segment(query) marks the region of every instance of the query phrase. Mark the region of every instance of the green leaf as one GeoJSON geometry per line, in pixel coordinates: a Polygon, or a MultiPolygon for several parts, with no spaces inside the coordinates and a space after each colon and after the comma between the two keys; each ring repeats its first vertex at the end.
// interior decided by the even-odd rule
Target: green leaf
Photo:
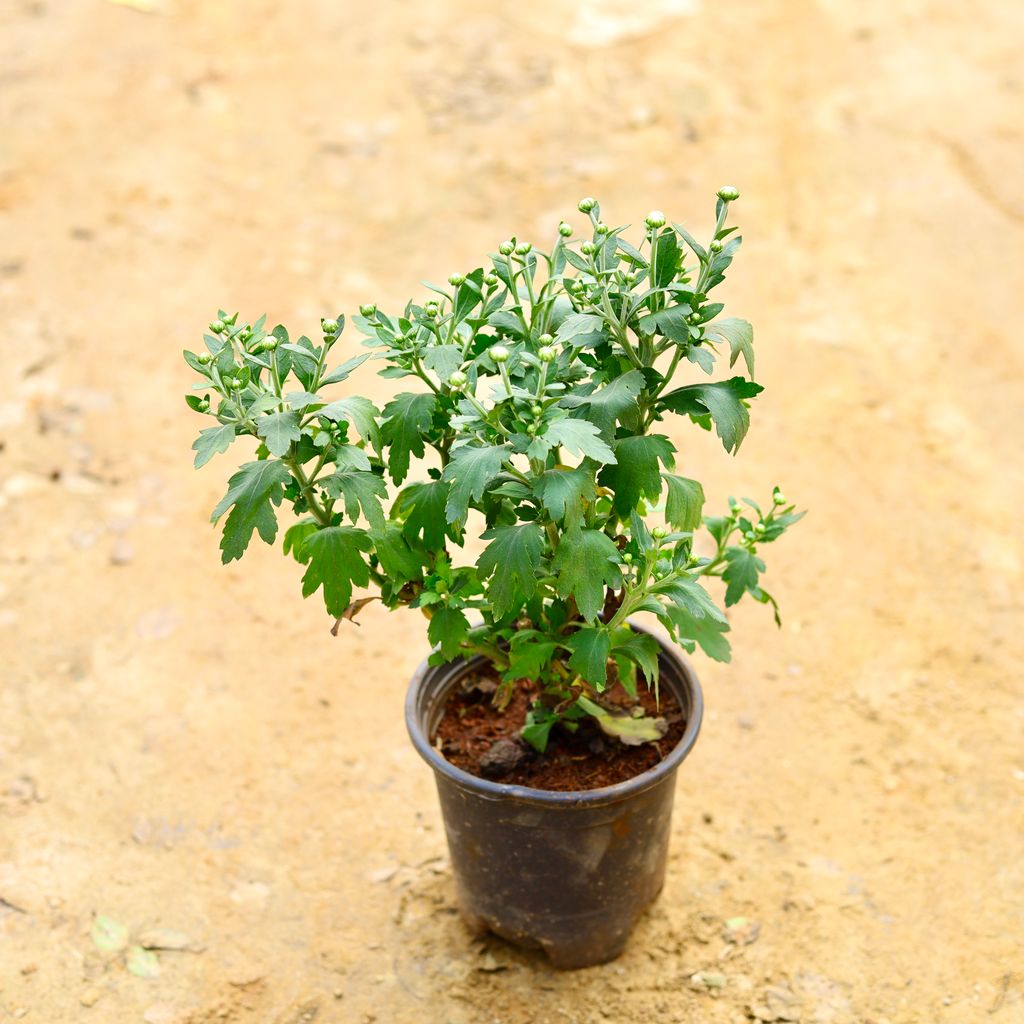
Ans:
{"type": "Polygon", "coordinates": [[[550,664],[558,645],[553,641],[544,639],[544,634],[534,630],[520,630],[514,633],[511,641],[509,653],[509,667],[503,674],[504,679],[513,681],[521,679],[536,680],[550,664]]]}
{"type": "Polygon", "coordinates": [[[626,659],[639,667],[643,673],[648,686],[656,690],[659,678],[659,662],[660,646],[651,635],[627,630],[625,638],[617,641],[612,645],[611,654],[616,660],[626,659]]]}
{"type": "Polygon", "coordinates": [[[659,329],[664,336],[677,343],[688,343],[690,339],[689,325],[686,319],[693,309],[687,304],[673,306],[645,316],[640,320],[638,325],[641,331],[646,334],[653,334],[659,329]]]}
{"type": "Polygon", "coordinates": [[[451,460],[443,471],[442,478],[452,485],[446,506],[446,521],[453,523],[464,519],[471,501],[478,501],[482,496],[487,485],[497,474],[511,449],[508,443],[500,445],[474,446],[465,445],[453,451],[451,460]]]}
{"type": "Polygon", "coordinates": [[[664,287],[671,283],[679,271],[681,263],[681,254],[675,233],[672,229],[666,228],[658,237],[655,244],[655,252],[652,256],[651,261],[654,272],[651,281],[652,287],[659,288],[664,287]]]}
{"type": "Polygon", "coordinates": [[[309,536],[317,532],[319,525],[314,520],[305,520],[289,527],[284,536],[283,547],[284,554],[291,554],[296,561],[304,565],[308,562],[308,557],[304,551],[305,543],[309,536]]]}
{"type": "Polygon", "coordinates": [[[543,438],[553,446],[564,446],[574,455],[588,457],[602,463],[612,463],[616,462],[614,452],[601,438],[598,426],[587,420],[581,419],[563,418],[550,423],[544,431],[543,438]]]}
{"type": "Polygon", "coordinates": [[[560,343],[568,343],[577,348],[590,346],[598,343],[603,335],[604,320],[600,315],[581,313],[576,313],[567,317],[559,326],[555,336],[556,340],[560,343]]]}
{"type": "Polygon", "coordinates": [[[698,481],[667,473],[662,475],[668,487],[666,506],[666,519],[675,528],[682,531],[692,531],[700,527],[705,496],[702,486],[698,481]]]}
{"type": "Polygon", "coordinates": [[[129,929],[125,926],[104,915],[96,915],[93,921],[91,929],[91,936],[94,943],[99,950],[106,953],[118,952],[128,944],[129,929]]]}
{"type": "Polygon", "coordinates": [[[125,958],[125,966],[131,974],[144,979],[154,979],[160,975],[160,963],[156,953],[139,945],[133,945],[127,951],[125,958]]]}
{"type": "Polygon", "coordinates": [[[428,623],[428,640],[432,645],[440,647],[440,651],[445,661],[451,661],[460,655],[462,642],[468,634],[469,624],[464,614],[456,609],[445,607],[435,609],[428,623]]]}
{"type": "Polygon", "coordinates": [[[343,382],[351,373],[365,362],[372,356],[370,352],[348,359],[326,375],[319,383],[323,386],[343,382]]]}
{"type": "Polygon", "coordinates": [[[387,497],[387,488],[383,479],[374,472],[358,471],[340,471],[322,480],[322,485],[330,496],[336,498],[343,497],[346,515],[355,524],[361,510],[368,523],[375,528],[382,528],[384,523],[384,514],[379,500],[387,497]]]}
{"type": "Polygon", "coordinates": [[[287,455],[293,442],[299,440],[301,433],[299,426],[301,418],[298,412],[286,411],[256,418],[257,433],[264,441],[270,453],[280,458],[287,455]]]}
{"type": "Polygon", "coordinates": [[[351,424],[362,438],[377,448],[379,448],[377,418],[381,415],[372,402],[362,396],[350,396],[331,403],[319,411],[318,415],[335,422],[346,422],[351,424]]]}
{"type": "Polygon", "coordinates": [[[738,449],[749,427],[749,415],[742,400],[754,397],[764,390],[761,386],[741,377],[735,377],[726,381],[686,386],[664,395],[660,404],[665,409],[684,415],[696,417],[706,413],[710,415],[726,450],[733,453],[738,449]]]}
{"type": "Polygon", "coordinates": [[[603,627],[585,627],[568,636],[566,643],[572,652],[569,663],[571,669],[599,690],[603,689],[607,680],[607,662],[611,647],[611,638],[608,630],[603,627]]]}
{"type": "Polygon", "coordinates": [[[391,522],[385,522],[382,527],[372,530],[370,535],[376,555],[384,572],[392,584],[397,587],[409,581],[420,578],[422,574],[422,564],[419,556],[411,548],[400,527],[391,522]]]}
{"type": "Polygon", "coordinates": [[[381,437],[385,446],[389,446],[388,463],[389,471],[396,484],[400,484],[408,472],[411,454],[421,459],[425,452],[423,435],[429,431],[437,399],[433,393],[420,394],[404,393],[399,395],[384,407],[381,428],[381,437]]]}
{"type": "Polygon", "coordinates": [[[395,503],[392,515],[397,515],[405,520],[405,535],[414,538],[422,535],[422,541],[427,550],[438,550],[444,547],[447,522],[445,512],[451,486],[445,481],[436,480],[411,485],[402,491],[395,503]]]}
{"type": "Polygon", "coordinates": [[[354,445],[341,445],[334,450],[333,461],[338,471],[358,470],[369,471],[371,467],[370,461],[364,450],[354,445]]]}
{"type": "Polygon", "coordinates": [[[266,543],[273,543],[277,533],[277,519],[273,507],[280,504],[285,484],[291,480],[291,474],[282,462],[274,460],[248,462],[229,478],[228,491],[213,511],[211,519],[215,522],[231,507],[230,513],[224,525],[221,543],[222,561],[226,564],[232,560],[241,558],[255,529],[266,543]]]}
{"type": "Polygon", "coordinates": [[[652,593],[662,595],[673,604],[688,611],[694,618],[708,618],[723,623],[727,623],[725,615],[712,599],[706,590],[694,579],[687,577],[674,577],[657,583],[650,588],[652,593]]]}
{"type": "Polygon", "coordinates": [[[542,527],[535,523],[524,523],[519,525],[498,527],[483,533],[483,538],[491,541],[477,561],[480,579],[486,579],[494,575],[488,589],[488,596],[492,602],[495,616],[500,619],[509,612],[517,609],[535,593],[537,586],[536,576],[544,549],[545,537],[542,527]]]}
{"type": "Polygon", "coordinates": [[[193,442],[192,449],[197,452],[194,463],[195,468],[200,468],[210,461],[215,454],[226,452],[235,438],[235,427],[231,424],[207,428],[201,430],[198,438],[193,442]]]}
{"type": "Polygon", "coordinates": [[[754,374],[753,328],[748,321],[738,318],[729,318],[706,325],[705,331],[708,337],[714,339],[721,339],[728,342],[731,354],[729,364],[731,368],[742,353],[749,373],[752,379],[754,374]]]}
{"type": "Polygon", "coordinates": [[[340,618],[351,601],[353,586],[366,586],[369,581],[368,568],[360,553],[371,550],[371,541],[365,532],[350,526],[334,526],[321,529],[307,538],[303,549],[308,558],[308,567],[303,577],[302,595],[307,598],[322,586],[325,605],[329,614],[340,618]]]}
{"type": "Polygon", "coordinates": [[[765,563],[745,548],[739,547],[729,547],[725,553],[728,564],[722,576],[727,585],[725,601],[727,607],[736,604],[746,592],[757,592],[759,573],[765,571],[765,563]]]}
{"type": "Polygon", "coordinates": [[[582,505],[594,501],[596,493],[596,485],[591,473],[580,467],[572,469],[554,469],[543,472],[535,481],[535,490],[543,505],[553,520],[557,522],[578,523],[583,512],[582,505]]]}
{"type": "Polygon", "coordinates": [[[587,408],[588,419],[597,425],[604,434],[611,437],[616,422],[622,419],[628,413],[634,413],[638,410],[637,398],[645,384],[643,374],[638,370],[634,369],[613,380],[605,386],[587,396],[569,396],[561,402],[565,407],[574,408],[582,406],[587,408]]]}
{"type": "Polygon", "coordinates": [[[446,382],[451,375],[461,367],[463,362],[462,349],[457,345],[437,345],[426,349],[422,360],[424,365],[435,373],[441,382],[446,382]]]}
{"type": "Polygon", "coordinates": [[[729,662],[731,658],[731,647],[724,635],[731,629],[728,623],[709,616],[696,616],[688,609],[675,604],[667,604],[665,608],[665,613],[674,629],[676,637],[680,643],[692,650],[694,642],[699,645],[709,657],[720,662],[729,662]]]}
{"type": "Polygon", "coordinates": [[[541,705],[536,705],[527,712],[524,726],[520,732],[522,739],[529,744],[539,753],[544,754],[549,740],[550,731],[560,720],[559,716],[541,705]]]}
{"type": "Polygon", "coordinates": [[[636,507],[641,498],[646,497],[656,501],[660,495],[662,487],[662,478],[659,462],[670,468],[673,463],[674,447],[666,437],[659,435],[638,435],[619,439],[613,443],[617,464],[603,467],[599,477],[600,482],[614,491],[613,508],[620,517],[625,517],[636,507]]]}
{"type": "Polygon", "coordinates": [[[556,590],[562,598],[574,597],[581,616],[589,622],[597,618],[604,605],[606,586],[615,588],[621,584],[621,572],[619,566],[619,552],[611,538],[597,530],[583,530],[577,527],[564,533],[551,565],[552,570],[556,577],[556,590]]]}
{"type": "Polygon", "coordinates": [[[627,711],[610,711],[580,695],[577,702],[586,712],[596,719],[602,731],[627,745],[634,746],[656,741],[664,736],[668,730],[668,722],[663,718],[650,718],[644,715],[635,717],[627,711]]]}
{"type": "Polygon", "coordinates": [[[459,323],[469,315],[482,300],[483,269],[478,268],[465,276],[465,280],[457,287],[454,298],[453,317],[455,323],[459,323]]]}

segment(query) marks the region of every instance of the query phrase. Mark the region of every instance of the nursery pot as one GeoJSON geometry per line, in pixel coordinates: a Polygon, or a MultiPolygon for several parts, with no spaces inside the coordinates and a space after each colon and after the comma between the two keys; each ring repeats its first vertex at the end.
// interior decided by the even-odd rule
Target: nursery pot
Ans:
{"type": "Polygon", "coordinates": [[[472,930],[491,931],[519,946],[543,949],[555,967],[567,969],[587,967],[614,959],[622,952],[635,922],[661,891],[665,875],[676,772],[696,741],[703,711],[701,687],[693,669],[677,650],[659,639],[660,687],[671,690],[686,716],[685,732],[676,747],[656,766],[620,784],[585,791],[555,792],[499,783],[474,776],[450,764],[430,743],[450,693],[483,659],[459,660],[440,666],[421,665],[411,682],[406,703],[406,723],[415,748],[434,770],[449,846],[460,912],[472,930]]]}

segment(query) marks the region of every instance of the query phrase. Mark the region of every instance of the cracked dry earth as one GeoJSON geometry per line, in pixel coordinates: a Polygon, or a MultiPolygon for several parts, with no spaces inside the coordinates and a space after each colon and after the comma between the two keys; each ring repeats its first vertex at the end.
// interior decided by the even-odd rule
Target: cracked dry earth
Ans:
{"type": "Polygon", "coordinates": [[[1013,3],[646,0],[522,0],[514,5],[163,0],[9,0],[0,9],[0,345],[0,1021],[168,1024],[382,1022],[465,1024],[798,1021],[808,1024],[1010,1024],[1024,1020],[1024,705],[1019,504],[1022,494],[1022,124],[1024,7],[1013,3]],[[731,667],[699,661],[709,706],[702,738],[680,775],[669,881],[620,962],[560,975],[534,957],[468,936],[458,919],[431,777],[407,744],[400,712],[405,684],[426,648],[421,622],[371,608],[337,640],[313,603],[303,604],[294,567],[260,544],[241,567],[222,568],[207,517],[229,474],[224,460],[194,474],[187,451],[197,424],[180,399],[189,379],[179,355],[219,304],[313,331],[319,315],[373,300],[391,308],[423,279],[465,269],[510,232],[545,240],[582,194],[597,194],[615,223],[658,207],[706,234],[714,189],[735,181],[745,245],[727,286],[730,309],[756,323],[762,396],[738,460],[693,429],[675,432],[683,472],[707,478],[711,505],[779,483],[812,514],[770,557],[768,582],[784,604],[781,632],[759,606],[735,611],[738,653],[731,667]]]}

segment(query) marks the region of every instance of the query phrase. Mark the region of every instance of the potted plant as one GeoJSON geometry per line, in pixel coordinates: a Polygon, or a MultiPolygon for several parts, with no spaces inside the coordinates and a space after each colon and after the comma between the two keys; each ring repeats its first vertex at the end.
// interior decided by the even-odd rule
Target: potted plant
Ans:
{"type": "Polygon", "coordinates": [[[406,711],[412,741],[436,773],[462,913],[471,924],[545,950],[557,966],[582,966],[613,958],[663,882],[675,772],[696,739],[703,707],[699,682],[677,646],[727,662],[729,624],[703,583],[721,579],[726,607],[746,596],[776,607],[761,583],[762,551],[800,517],[776,487],[767,505],[732,500],[722,515],[705,517],[702,484],[675,471],[676,447],[661,428],[667,416],[688,418],[735,453],[749,428],[748,401],[757,395],[751,327],[710,299],[741,243],[725,220],[738,191],[719,190],[715,229],[706,247],[655,210],[634,243],[602,221],[595,199],[578,204],[589,223],[583,240],[563,221],[549,253],[512,237],[482,267],[456,275],[395,317],[366,304],[352,320],[370,351],[332,366],[345,318],[323,319],[320,343],[219,312],[200,354],[185,352],[185,360],[202,378],[186,402],[217,420],[195,440],[197,468],[244,436],[255,438],[255,455],[235,472],[214,514],[225,564],[243,555],[255,531],[268,544],[278,537],[278,509],[287,504],[298,518],[283,532],[283,549],[304,567],[303,595],[320,591],[336,630],[373,599],[423,612],[434,652],[412,681],[406,711]],[[371,357],[405,387],[380,410],[360,395],[335,396],[334,388],[371,357]],[[748,374],[674,385],[676,370],[712,375],[719,357],[748,374]],[[642,612],[654,616],[675,643],[665,643],[632,622],[642,612]],[[466,543],[478,540],[477,557],[458,556],[466,543]]]}

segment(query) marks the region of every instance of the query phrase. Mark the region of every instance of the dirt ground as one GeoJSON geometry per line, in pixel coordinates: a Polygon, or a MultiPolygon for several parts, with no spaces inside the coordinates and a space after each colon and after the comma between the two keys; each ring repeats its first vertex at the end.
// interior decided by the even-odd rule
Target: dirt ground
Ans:
{"type": "MultiPolygon", "coordinates": [[[[1024,268],[1024,6],[1003,1],[520,0],[516,3],[167,0],[7,0],[0,8],[0,650],[0,1020],[165,1024],[737,1022],[752,1014],[812,1024],[1024,1022],[1024,712],[1021,544],[1024,268]],[[727,285],[731,311],[756,323],[761,399],[738,459],[692,428],[676,434],[685,473],[707,479],[711,505],[780,485],[812,513],[771,555],[767,581],[784,605],[781,632],[759,606],[735,611],[737,654],[731,667],[698,660],[709,706],[702,739],[680,774],[669,882],[619,963],[568,975],[496,942],[473,941],[458,921],[431,775],[406,742],[401,712],[405,683],[427,648],[421,620],[371,608],[336,640],[318,605],[301,601],[296,567],[262,544],[225,570],[207,519],[231,468],[222,458],[195,474],[187,451],[199,423],[181,401],[191,379],[180,358],[219,304],[314,332],[318,317],[371,300],[392,308],[425,279],[467,269],[510,232],[545,241],[583,194],[599,196],[611,221],[637,220],[655,206],[707,233],[715,188],[727,182],[743,190],[735,211],[747,241],[727,285]],[[95,914],[177,949],[131,959],[101,953],[89,934],[95,914]],[[741,915],[761,926],[750,945],[725,942],[722,922],[741,915]]],[[[383,399],[390,383],[366,375],[358,385],[383,399]]]]}

